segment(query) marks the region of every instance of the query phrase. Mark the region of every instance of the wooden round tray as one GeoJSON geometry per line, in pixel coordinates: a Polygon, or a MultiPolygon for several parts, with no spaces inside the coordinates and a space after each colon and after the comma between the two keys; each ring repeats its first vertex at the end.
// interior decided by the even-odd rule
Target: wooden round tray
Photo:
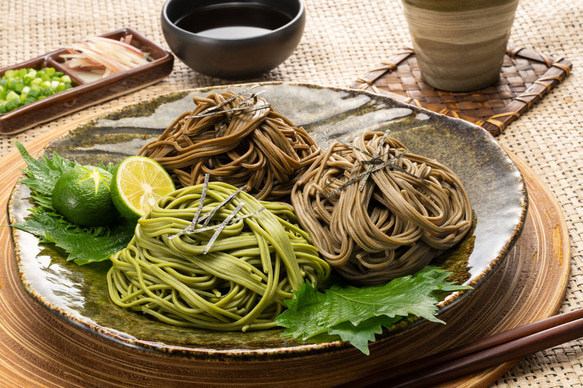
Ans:
{"type": "MultiPolygon", "coordinates": [[[[510,154],[521,170],[526,180],[530,203],[522,235],[501,268],[483,286],[464,302],[447,311],[442,317],[448,325],[422,324],[402,335],[376,342],[371,347],[371,357],[351,350],[276,361],[250,361],[238,363],[184,359],[146,354],[112,343],[107,343],[89,333],[68,324],[33,301],[21,285],[15,262],[6,205],[12,189],[25,165],[18,153],[14,151],[0,160],[0,203],[5,207],[0,216],[0,379],[0,386],[68,387],[127,387],[220,386],[226,383],[244,386],[328,387],[349,383],[352,388],[382,380],[381,365],[391,366],[493,334],[557,314],[565,293],[569,274],[570,252],[568,231],[559,205],[546,186],[520,158],[510,154]]],[[[516,363],[509,362],[444,386],[466,387],[487,386],[495,381],[516,363]]],[[[24,146],[35,156],[47,143],[78,123],[73,123],[24,146]]]]}

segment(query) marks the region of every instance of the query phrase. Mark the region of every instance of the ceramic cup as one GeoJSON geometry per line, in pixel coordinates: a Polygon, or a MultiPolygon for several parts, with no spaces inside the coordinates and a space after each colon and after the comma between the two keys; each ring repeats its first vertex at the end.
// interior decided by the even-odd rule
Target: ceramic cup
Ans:
{"type": "Polygon", "coordinates": [[[426,83],[437,89],[456,92],[476,90],[492,85],[498,80],[512,26],[519,0],[402,0],[404,10],[421,74],[426,83]]]}

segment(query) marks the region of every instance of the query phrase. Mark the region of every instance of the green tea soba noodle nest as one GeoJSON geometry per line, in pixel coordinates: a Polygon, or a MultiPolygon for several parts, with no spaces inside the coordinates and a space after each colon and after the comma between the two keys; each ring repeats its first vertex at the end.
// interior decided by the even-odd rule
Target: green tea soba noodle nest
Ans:
{"type": "Polygon", "coordinates": [[[280,203],[261,202],[250,195],[224,183],[206,181],[202,184],[180,189],[161,199],[138,223],[134,237],[127,247],[112,257],[113,265],[107,276],[109,292],[114,303],[122,307],[144,313],[169,324],[208,329],[228,331],[268,329],[275,326],[274,320],[285,308],[284,300],[293,297],[292,290],[296,290],[307,280],[315,285],[329,276],[330,266],[319,257],[307,234],[298,227],[291,206],[280,203]]]}
{"type": "Polygon", "coordinates": [[[309,233],[320,253],[335,270],[354,284],[365,285],[384,283],[392,279],[414,273],[431,262],[438,255],[460,242],[470,229],[473,221],[473,213],[467,193],[457,175],[448,168],[434,160],[411,153],[401,142],[381,132],[370,132],[354,140],[352,144],[336,142],[316,160],[307,172],[299,178],[290,197],[300,224],[309,233]]]}

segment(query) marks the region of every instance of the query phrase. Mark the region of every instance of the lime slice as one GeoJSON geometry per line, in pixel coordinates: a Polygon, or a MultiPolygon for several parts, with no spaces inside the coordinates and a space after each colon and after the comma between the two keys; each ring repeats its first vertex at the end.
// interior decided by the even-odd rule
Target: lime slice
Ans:
{"type": "Polygon", "coordinates": [[[138,219],[148,212],[153,205],[163,196],[172,192],[175,190],[175,186],[170,176],[164,168],[157,162],[149,158],[141,156],[131,156],[122,161],[114,173],[112,181],[111,194],[114,205],[121,214],[123,216],[129,219],[138,219]]]}

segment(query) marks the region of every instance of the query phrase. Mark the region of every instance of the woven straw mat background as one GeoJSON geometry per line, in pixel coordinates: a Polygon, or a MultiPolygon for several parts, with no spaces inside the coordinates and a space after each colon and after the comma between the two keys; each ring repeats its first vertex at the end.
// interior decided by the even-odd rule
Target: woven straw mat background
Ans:
{"type": "MultiPolygon", "coordinates": [[[[562,311],[583,307],[583,197],[582,185],[583,179],[583,82],[580,73],[583,63],[583,0],[530,0],[520,2],[511,38],[512,44],[556,57],[565,57],[573,63],[573,71],[569,77],[517,121],[513,123],[497,139],[529,164],[542,178],[562,205],[570,232],[572,254],[571,269],[572,275],[562,311]]],[[[401,5],[398,0],[306,0],[307,24],[304,37],[294,54],[281,66],[257,80],[303,82],[342,87],[347,86],[401,48],[411,44],[401,5]]],[[[41,0],[1,0],[0,5],[0,68],[26,60],[54,50],[81,39],[126,27],[131,27],[167,48],[160,28],[159,17],[164,0],[41,0]]],[[[583,386],[583,350],[581,341],[574,341],[567,345],[547,350],[525,358],[493,386],[498,387],[568,387],[583,386]]],[[[29,142],[62,125],[85,116],[175,90],[228,83],[194,73],[177,59],[173,73],[162,82],[125,96],[38,126],[18,135],[0,135],[0,157],[14,149],[14,141],[29,142]]]]}

